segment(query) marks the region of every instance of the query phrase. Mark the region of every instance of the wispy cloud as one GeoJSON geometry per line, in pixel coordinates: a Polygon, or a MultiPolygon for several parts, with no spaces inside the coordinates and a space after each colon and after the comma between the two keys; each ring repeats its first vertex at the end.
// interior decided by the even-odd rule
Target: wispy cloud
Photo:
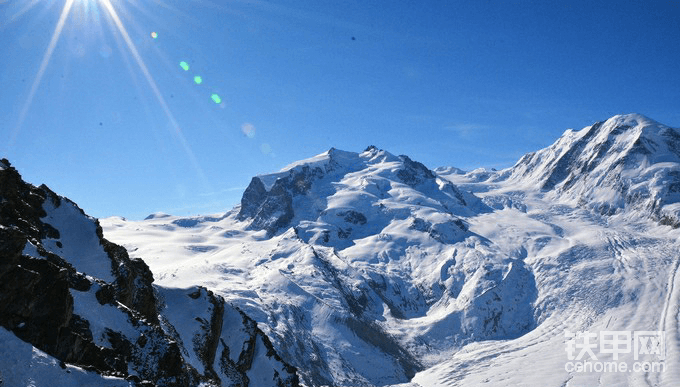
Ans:
{"type": "Polygon", "coordinates": [[[472,138],[474,134],[477,134],[481,132],[484,132],[490,129],[490,126],[486,125],[479,124],[463,123],[454,124],[445,126],[444,129],[450,131],[455,132],[460,138],[468,140],[472,138]]]}

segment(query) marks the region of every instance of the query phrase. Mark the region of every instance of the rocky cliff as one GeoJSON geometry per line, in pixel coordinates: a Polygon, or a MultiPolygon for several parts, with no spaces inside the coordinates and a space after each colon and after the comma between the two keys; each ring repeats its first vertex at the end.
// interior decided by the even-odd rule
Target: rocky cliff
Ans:
{"type": "MultiPolygon", "coordinates": [[[[248,316],[204,288],[170,289],[154,286],[152,273],[141,259],[131,259],[125,249],[104,239],[98,221],[88,216],[73,202],[56,194],[45,186],[36,187],[26,183],[4,158],[0,163],[0,326],[18,338],[57,360],[65,371],[74,366],[98,375],[107,380],[116,379],[140,386],[242,386],[298,386],[297,372],[277,355],[267,337],[248,316]]],[[[0,361],[0,379],[11,385],[19,385],[32,370],[10,367],[11,359],[0,361]]]]}

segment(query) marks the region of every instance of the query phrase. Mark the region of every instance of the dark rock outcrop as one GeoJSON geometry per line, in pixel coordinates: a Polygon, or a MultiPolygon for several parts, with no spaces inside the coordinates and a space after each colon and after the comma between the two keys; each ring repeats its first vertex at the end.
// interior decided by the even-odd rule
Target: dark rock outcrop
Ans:
{"type": "Polygon", "coordinates": [[[260,178],[254,177],[245,191],[241,201],[241,208],[238,216],[238,220],[252,219],[249,228],[257,230],[266,230],[269,236],[274,234],[279,230],[289,225],[294,216],[293,203],[293,197],[297,195],[304,195],[311,187],[313,180],[324,176],[325,171],[320,168],[311,168],[307,166],[297,169],[291,169],[288,174],[277,179],[268,192],[260,178]]]}
{"type": "MultiPolygon", "coordinates": [[[[265,195],[261,196],[261,200],[259,203],[255,202],[246,203],[251,207],[256,207],[256,212],[246,215],[246,213],[239,214],[240,218],[252,217],[252,221],[250,225],[250,229],[265,229],[270,236],[275,233],[280,229],[288,225],[294,215],[292,203],[292,194],[290,188],[290,179],[279,179],[270,190],[265,195]]],[[[260,181],[257,177],[252,181],[260,181]]]]}
{"type": "Polygon", "coordinates": [[[411,186],[415,186],[424,182],[429,179],[434,180],[435,176],[433,172],[429,170],[426,166],[419,162],[411,160],[408,156],[401,155],[400,158],[403,162],[404,167],[397,172],[397,176],[405,183],[411,186]]]}

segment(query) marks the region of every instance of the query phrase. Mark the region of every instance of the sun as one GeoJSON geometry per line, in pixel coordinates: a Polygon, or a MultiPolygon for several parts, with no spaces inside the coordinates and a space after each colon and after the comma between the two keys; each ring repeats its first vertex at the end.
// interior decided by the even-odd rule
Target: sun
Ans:
{"type": "MultiPolygon", "coordinates": [[[[19,114],[18,122],[11,135],[9,144],[14,143],[29,110],[33,100],[54,52],[56,46],[61,36],[63,30],[67,22],[71,18],[74,7],[80,11],[81,17],[74,22],[78,23],[82,23],[84,18],[82,15],[87,15],[96,7],[100,7],[104,9],[114,21],[117,28],[124,37],[127,44],[134,53],[138,53],[129,37],[126,30],[110,0],[65,0],[63,7],[61,9],[58,21],[41,61],[38,71],[33,81],[27,98],[19,114]]],[[[10,17],[9,22],[14,21],[38,4],[39,0],[28,0],[14,15],[10,17]]],[[[138,54],[134,56],[144,69],[146,68],[138,54]]]]}
{"type": "MultiPolygon", "coordinates": [[[[38,71],[33,81],[27,98],[19,114],[18,122],[10,137],[9,146],[14,143],[24,121],[60,38],[67,23],[74,23],[89,29],[90,20],[98,20],[100,14],[109,18],[118,34],[122,39],[130,54],[133,58],[169,122],[172,129],[172,134],[182,146],[187,157],[200,177],[205,181],[205,176],[179,125],[136,46],[119,14],[117,0],[65,0],[57,23],[41,61],[38,71]],[[73,15],[76,10],[78,15],[73,15]]],[[[12,17],[10,21],[19,17],[37,4],[40,0],[27,0],[26,4],[12,17]]],[[[210,98],[216,103],[220,103],[220,97],[215,94],[210,98]]],[[[157,39],[157,33],[150,34],[153,39],[157,39]]],[[[162,0],[154,0],[158,3],[162,3],[162,0]]]]}

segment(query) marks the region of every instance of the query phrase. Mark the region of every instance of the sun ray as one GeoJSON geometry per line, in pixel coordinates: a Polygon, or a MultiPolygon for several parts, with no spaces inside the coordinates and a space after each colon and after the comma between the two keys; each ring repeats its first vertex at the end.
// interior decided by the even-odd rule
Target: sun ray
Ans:
{"type": "Polygon", "coordinates": [[[198,162],[183,133],[180,126],[176,120],[159,89],[155,81],[138,51],[134,43],[130,37],[125,27],[112,4],[110,0],[99,0],[110,16],[138,66],[142,72],[172,127],[175,135],[181,144],[186,154],[204,185],[209,186],[208,181],[198,162]]]}
{"type": "MultiPolygon", "coordinates": [[[[7,20],[6,24],[9,24],[13,22],[19,18],[25,13],[31,9],[36,5],[38,4],[40,0],[32,0],[27,4],[25,5],[18,11],[7,20]]],[[[0,4],[2,4],[1,0],[0,4]]]]}
{"type": "MultiPolygon", "coordinates": [[[[169,122],[172,128],[172,133],[182,147],[192,166],[205,187],[209,187],[210,185],[195,155],[161,92],[128,32],[118,13],[110,0],[89,0],[94,3],[83,5],[90,7],[100,6],[110,18],[128,50],[141,71],[169,122]]],[[[67,20],[72,13],[73,5],[79,0],[65,0],[57,23],[30,89],[25,102],[19,114],[17,124],[11,133],[7,146],[8,150],[12,148],[20,132],[40,85],[47,68],[50,62],[67,20]]],[[[13,16],[18,17],[36,4],[39,0],[32,0],[29,4],[13,16]]]]}
{"type": "Polygon", "coordinates": [[[18,122],[12,133],[8,144],[8,148],[12,147],[19,133],[28,112],[46,69],[48,65],[60,36],[75,0],[66,0],[58,21],[40,65],[39,69],[33,82],[25,103],[20,112],[18,122]]]}

